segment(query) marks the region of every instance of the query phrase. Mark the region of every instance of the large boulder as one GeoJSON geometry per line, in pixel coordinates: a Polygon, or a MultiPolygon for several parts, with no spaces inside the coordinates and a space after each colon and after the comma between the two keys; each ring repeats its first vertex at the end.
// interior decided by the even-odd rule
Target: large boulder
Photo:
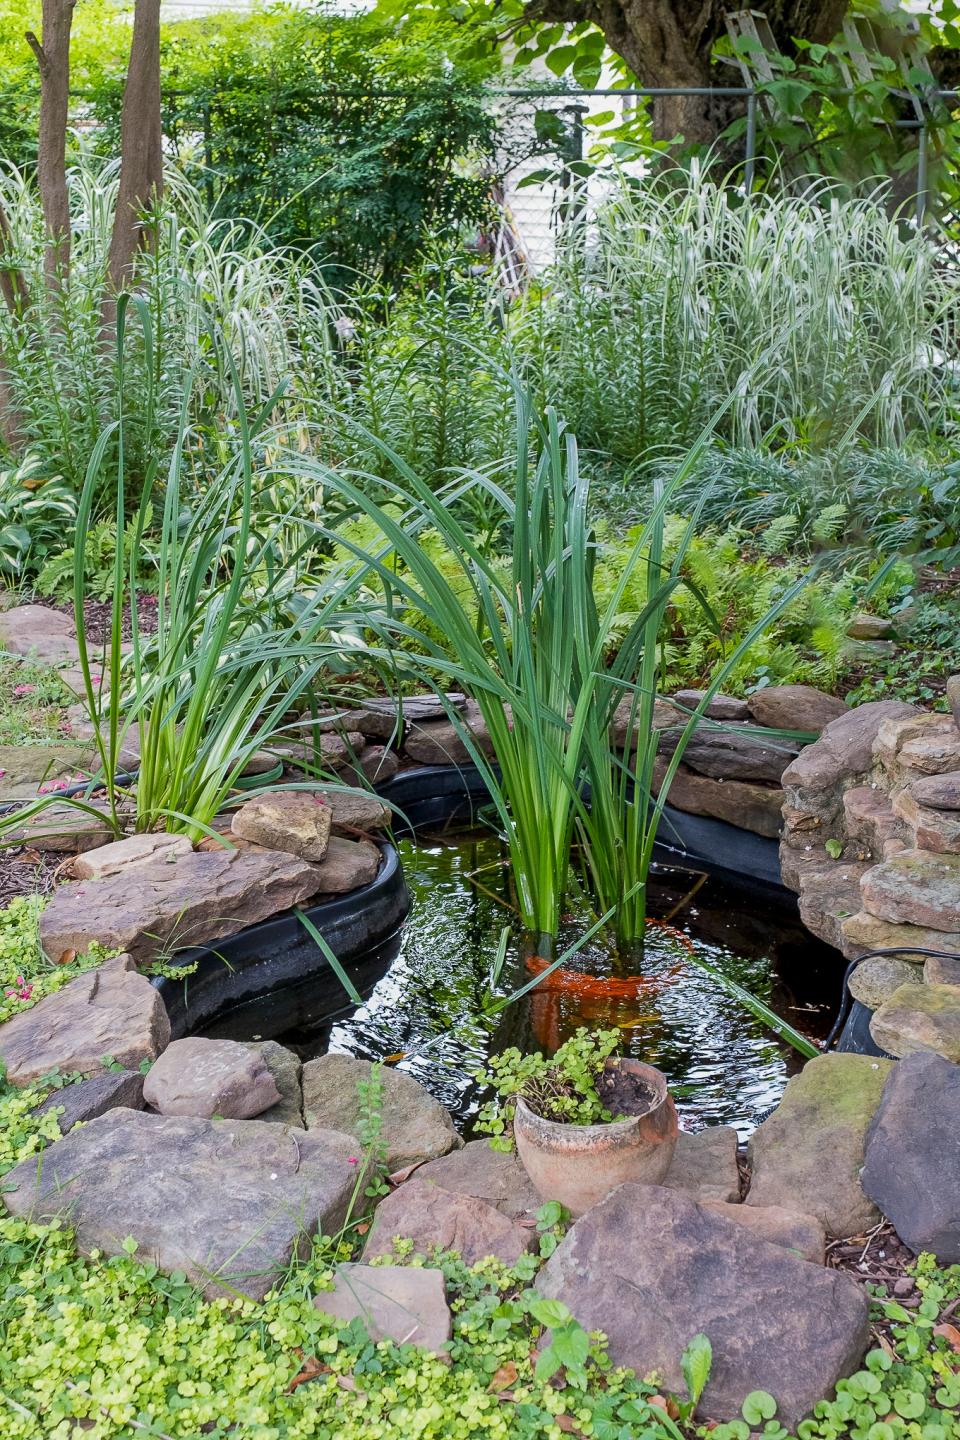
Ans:
{"type": "Polygon", "coordinates": [[[801,1259],[817,1265],[825,1262],[826,1238],[823,1225],[816,1217],[791,1209],[779,1206],[760,1207],[714,1200],[699,1200],[700,1204],[712,1213],[743,1227],[763,1240],[782,1246],[801,1259]]]}
{"type": "Polygon", "coordinates": [[[865,1163],[861,1179],[864,1189],[912,1250],[933,1252],[942,1264],[960,1263],[960,1067],[930,1053],[916,1053],[899,1062],[886,1081],[881,1104],[868,1137],[865,1163]]]}
{"type": "Polygon", "coordinates": [[[542,1201],[515,1152],[494,1151],[485,1138],[471,1142],[419,1167],[416,1172],[417,1178],[434,1184],[443,1189],[483,1200],[514,1221],[529,1218],[540,1208],[542,1201]]]}
{"type": "Polygon", "coordinates": [[[10,1213],[43,1221],[67,1215],[81,1250],[121,1254],[128,1236],[138,1243],[137,1258],[167,1271],[181,1270],[210,1298],[239,1293],[261,1300],[296,1254],[305,1254],[314,1233],[335,1234],[344,1222],[359,1179],[359,1163],[352,1137],[320,1129],[310,1134],[256,1121],[216,1121],[192,1117],[167,1117],[126,1109],[113,1109],[7,1173],[3,1199],[10,1213]]]}
{"type": "Polygon", "coordinates": [[[140,965],[148,962],[169,945],[194,946],[231,936],[247,926],[303,902],[317,893],[321,885],[321,869],[298,857],[271,850],[215,850],[178,855],[172,864],[162,855],[137,866],[136,885],[122,872],[104,878],[61,885],[54,893],[40,919],[40,939],[44,952],[56,963],[67,950],[85,951],[95,939],[106,947],[128,951],[140,965]]]}
{"type": "Polygon", "coordinates": [[[960,932],[960,855],[935,854],[920,850],[908,850],[871,868],[861,880],[862,907],[881,919],[949,932],[960,932]]]}
{"type": "Polygon", "coordinates": [[[164,1115],[217,1116],[224,1119],[250,1119],[280,1102],[280,1093],[262,1054],[236,1041],[187,1037],[172,1042],[152,1067],[145,1080],[143,1095],[147,1104],[164,1115]]]}
{"type": "Polygon", "coordinates": [[[537,1243],[533,1226],[518,1223],[485,1201],[462,1192],[449,1191],[415,1175],[378,1205],[364,1252],[365,1262],[377,1257],[391,1257],[395,1254],[394,1240],[400,1238],[412,1241],[414,1253],[428,1256],[434,1251],[455,1251],[469,1267],[488,1257],[493,1257],[510,1266],[537,1243]]]}
{"type": "Polygon", "coordinates": [[[432,1160],[463,1144],[447,1111],[412,1077],[389,1066],[376,1067],[369,1061],[344,1054],[330,1053],[305,1064],[302,1071],[303,1107],[307,1128],[320,1126],[358,1135],[362,1128],[362,1107],[361,1087],[370,1087],[368,1098],[379,1119],[387,1169],[394,1172],[423,1160],[432,1160]],[[374,1100],[373,1087],[379,1088],[379,1097],[374,1100]]]}
{"type": "Polygon", "coordinates": [[[423,1267],[393,1266],[373,1266],[345,1263],[338,1266],[333,1290],[318,1294],[314,1302],[317,1309],[346,1324],[361,1319],[373,1342],[388,1339],[399,1345],[410,1344],[435,1353],[443,1353],[452,1335],[452,1316],[446,1301],[444,1276],[440,1270],[423,1267]]]}
{"type": "Polygon", "coordinates": [[[803,749],[783,774],[783,785],[817,792],[828,790],[855,776],[865,776],[872,766],[874,745],[881,722],[891,717],[912,717],[921,712],[902,701],[889,700],[868,703],[846,712],[828,723],[815,743],[803,749]]]}
{"type": "Polygon", "coordinates": [[[133,1070],[145,1060],[155,1060],[170,1041],[170,1024],[160,993],[138,972],[131,956],[124,953],[81,975],[30,1008],[14,1016],[0,1028],[0,1056],[11,1084],[27,1086],[53,1071],[91,1075],[102,1070],[105,1056],[133,1070]]]}
{"type": "Polygon", "coordinates": [[[876,1011],[870,1022],[870,1031],[877,1044],[891,1055],[902,1057],[918,1052],[929,1052],[941,1055],[954,1062],[960,1061],[960,987],[952,984],[921,983],[902,984],[876,1011]]]}
{"type": "Polygon", "coordinates": [[[778,1109],[755,1131],[750,1144],[752,1179],[746,1203],[753,1206],[784,1206],[818,1217],[831,1237],[843,1237],[863,1231],[877,1220],[877,1211],[863,1192],[859,1180],[868,1129],[879,1105],[883,1084],[892,1066],[892,1061],[851,1054],[828,1054],[809,1061],[802,1071],[790,1079],[778,1109]]]}
{"type": "Polygon", "coordinates": [[[718,1420],[735,1417],[748,1393],[761,1388],[774,1395],[781,1421],[791,1427],[861,1361],[869,1339],[869,1304],[864,1292],[849,1276],[810,1264],[739,1224],[734,1224],[676,1191],[626,1183],[576,1222],[541,1271],[535,1286],[545,1296],[564,1302],[585,1329],[605,1331],[613,1364],[632,1367],[641,1376],[656,1370],[665,1389],[683,1392],[682,1354],[691,1337],[702,1332],[709,1337],[714,1355],[710,1379],[700,1404],[702,1413],[718,1420]]]}
{"type": "Polygon", "coordinates": [[[848,711],[843,701],[814,687],[800,684],[790,684],[763,688],[750,695],[749,708],[754,719],[761,725],[766,727],[820,734],[827,725],[848,711]]]}
{"type": "Polygon", "coordinates": [[[0,647],[13,654],[32,657],[44,664],[55,665],[75,663],[80,659],[73,618],[64,613],[41,605],[28,604],[10,609],[0,615],[0,647]]]}
{"type": "Polygon", "coordinates": [[[323,861],[326,856],[333,818],[331,810],[319,793],[300,791],[277,791],[256,796],[247,801],[234,811],[231,822],[232,833],[240,838],[269,849],[286,852],[314,862],[323,861]]]}

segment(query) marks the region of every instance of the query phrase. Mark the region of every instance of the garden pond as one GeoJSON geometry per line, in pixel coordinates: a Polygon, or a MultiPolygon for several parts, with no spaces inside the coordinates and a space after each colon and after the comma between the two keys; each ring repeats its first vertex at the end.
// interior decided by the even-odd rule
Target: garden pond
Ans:
{"type": "MultiPolygon", "coordinates": [[[[499,840],[488,832],[446,830],[398,842],[412,906],[398,932],[349,965],[350,976],[365,999],[360,1007],[350,1003],[327,969],[234,1006],[203,1027],[203,1033],[242,1040],[275,1039],[307,1060],[330,1049],[397,1065],[428,1088],[469,1136],[482,1094],[473,1076],[490,1055],[510,1045],[552,1051],[580,1025],[622,1028],[624,1052],[659,1067],[666,1074],[685,1128],[731,1123],[745,1137],[778,1102],[790,1075],[803,1060],[696,962],[696,955],[759,998],[792,1026],[814,1040],[827,1035],[839,1003],[843,980],[836,953],[806,932],[789,897],[755,886],[741,888],[702,872],[658,865],[651,879],[649,912],[655,918],[641,962],[622,969],[598,939],[527,994],[491,1014],[494,1004],[529,982],[540,962],[512,939],[498,974],[494,973],[501,931],[513,922],[509,871],[499,840]]],[[[589,917],[567,916],[569,944],[589,926],[589,917]]]]}

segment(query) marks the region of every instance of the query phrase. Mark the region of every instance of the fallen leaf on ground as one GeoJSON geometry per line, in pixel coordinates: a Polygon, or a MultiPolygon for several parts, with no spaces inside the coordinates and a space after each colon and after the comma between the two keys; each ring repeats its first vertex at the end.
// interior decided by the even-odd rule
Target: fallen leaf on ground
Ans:
{"type": "Polygon", "coordinates": [[[329,1373],[329,1366],[322,1363],[314,1356],[307,1356],[304,1360],[301,1370],[293,1377],[287,1389],[287,1393],[293,1393],[299,1386],[312,1380],[324,1373],[329,1373]]]}
{"type": "Polygon", "coordinates": [[[944,1323],[936,1326],[933,1332],[935,1336],[946,1339],[951,1348],[955,1353],[960,1354],[960,1329],[953,1325],[948,1323],[944,1323]]]}
{"type": "Polygon", "coordinates": [[[515,1383],[518,1375],[517,1365],[513,1362],[507,1362],[500,1367],[493,1376],[488,1387],[489,1391],[498,1392],[507,1389],[515,1383]]]}

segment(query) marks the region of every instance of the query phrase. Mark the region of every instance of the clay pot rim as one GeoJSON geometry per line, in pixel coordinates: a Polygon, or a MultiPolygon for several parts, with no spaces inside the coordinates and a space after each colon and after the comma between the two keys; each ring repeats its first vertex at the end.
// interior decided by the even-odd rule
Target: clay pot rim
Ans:
{"type": "Polygon", "coordinates": [[[544,1137],[558,1140],[575,1136],[586,1142],[604,1136],[619,1135],[637,1127],[640,1121],[656,1112],[670,1099],[667,1078],[663,1073],[654,1067],[630,1057],[617,1057],[606,1060],[604,1069],[625,1068],[643,1078],[651,1087],[654,1093],[648,1107],[634,1115],[621,1116],[608,1121],[585,1124],[556,1120],[541,1116],[532,1110],[522,1097],[517,1097],[515,1107],[516,1115],[522,1117],[522,1122],[527,1130],[539,1130],[544,1137]]]}

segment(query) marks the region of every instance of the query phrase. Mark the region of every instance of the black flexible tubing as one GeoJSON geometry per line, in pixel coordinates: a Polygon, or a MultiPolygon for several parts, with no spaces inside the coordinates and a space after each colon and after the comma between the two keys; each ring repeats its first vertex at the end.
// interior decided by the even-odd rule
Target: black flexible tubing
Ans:
{"type": "Polygon", "coordinates": [[[894,956],[906,954],[921,955],[925,957],[960,960],[960,952],[950,952],[913,946],[904,946],[871,950],[853,960],[848,966],[844,974],[843,991],[840,1008],[835,1022],[823,1045],[824,1051],[828,1051],[834,1043],[843,1027],[850,1010],[851,1000],[849,981],[855,969],[865,960],[877,957],[894,956]]]}

